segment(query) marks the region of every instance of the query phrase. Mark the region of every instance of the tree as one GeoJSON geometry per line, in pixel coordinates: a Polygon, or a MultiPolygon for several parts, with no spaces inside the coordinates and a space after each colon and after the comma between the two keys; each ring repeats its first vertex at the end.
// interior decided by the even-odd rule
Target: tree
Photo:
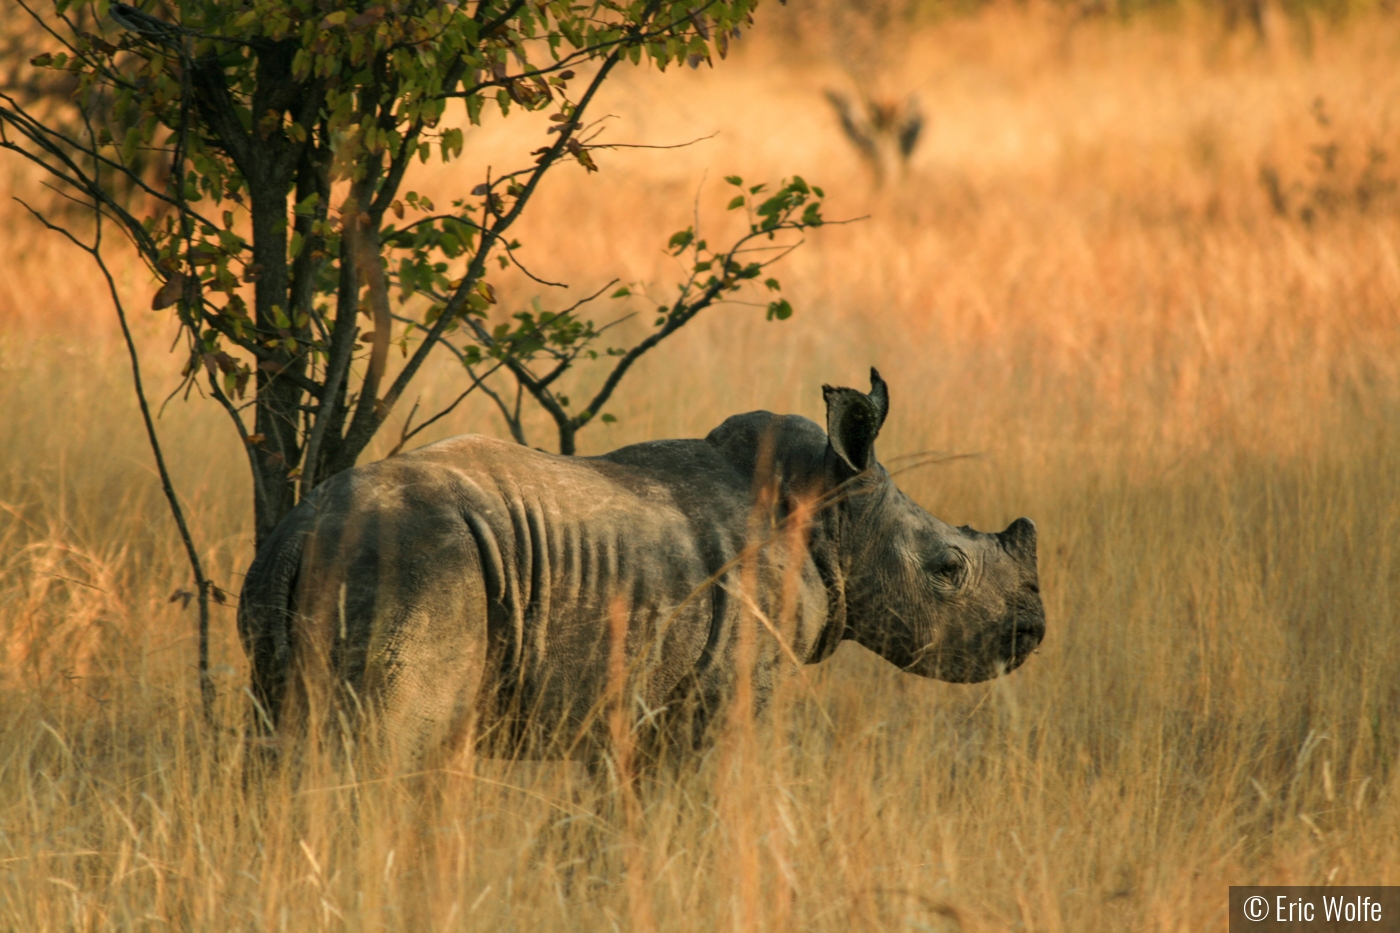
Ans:
{"type": "MultiPolygon", "coordinates": [[[[42,120],[17,99],[0,93],[0,145],[41,165],[65,193],[95,213],[97,237],[88,243],[58,225],[106,269],[100,235],[103,222],[122,231],[160,282],[151,307],[174,309],[189,357],[184,376],[221,405],[245,444],[251,476],[258,545],[314,486],[357,462],[434,350],[450,351],[464,367],[464,392],[447,409],[400,434],[399,447],[478,388],[494,398],[516,439],[525,442],[520,402],[528,397],[555,420],[560,453],[573,454],[577,432],[596,419],[633,362],[714,303],[759,278],[791,245],[758,243],[821,224],[822,191],[795,177],[773,190],[738,180],[730,208],[750,211],[747,233],[718,250],[687,228],[668,242],[691,266],[674,302],[658,307],[650,334],[633,346],[598,348],[604,332],[574,306],[553,312],[537,306],[501,319],[489,272],[519,264],[510,232],[548,172],[568,160],[597,171],[592,153],[605,147],[587,113],[600,88],[619,64],[711,64],[750,23],[757,0],[360,0],[348,6],[326,0],[168,0],[151,12],[107,0],[57,0],[50,15],[25,7],[56,45],[30,62],[76,78],[75,121],[42,120]],[[550,126],[531,164],[486,179],[443,209],[408,187],[415,164],[461,156],[465,135],[446,116],[454,100],[474,124],[493,103],[501,113],[550,110],[550,126]],[[584,359],[611,365],[598,392],[580,408],[558,391],[559,377],[584,359]],[[391,369],[390,346],[402,350],[402,365],[391,369]]],[[[221,595],[204,576],[164,468],[166,492],[195,568],[203,644],[207,643],[207,597],[221,595]]],[[[769,319],[791,315],[787,301],[769,295],[769,319]]],[[[159,445],[143,398],[151,442],[159,445]]]]}

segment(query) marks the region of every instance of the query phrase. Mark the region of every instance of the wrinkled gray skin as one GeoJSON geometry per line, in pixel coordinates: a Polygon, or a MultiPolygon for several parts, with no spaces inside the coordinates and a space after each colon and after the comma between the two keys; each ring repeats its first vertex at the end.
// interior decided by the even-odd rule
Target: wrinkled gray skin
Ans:
{"type": "Polygon", "coordinates": [[[625,619],[627,687],[642,746],[690,747],[734,690],[741,627],[755,632],[752,684],[760,707],[783,670],[828,658],[842,639],[854,639],[907,672],[954,682],[981,681],[1015,669],[1042,640],[1046,624],[1038,591],[1035,526],[1023,517],[995,535],[945,525],[901,493],[874,456],[874,442],[888,409],[888,388],[873,369],[871,393],[825,387],[828,433],[806,418],[755,412],[731,417],[704,439],[639,443],[599,457],[560,457],[482,436],[460,436],[334,476],[297,507],[267,540],[247,574],[238,619],[262,722],[282,732],[305,727],[309,711],[323,721],[373,723],[375,747],[392,752],[401,767],[420,767],[472,740],[496,754],[591,758],[604,748],[611,619],[625,619]]]}

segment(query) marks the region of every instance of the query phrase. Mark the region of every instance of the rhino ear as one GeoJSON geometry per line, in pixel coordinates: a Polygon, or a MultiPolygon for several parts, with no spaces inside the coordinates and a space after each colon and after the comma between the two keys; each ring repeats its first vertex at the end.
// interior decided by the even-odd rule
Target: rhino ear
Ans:
{"type": "Polygon", "coordinates": [[[1008,528],[997,534],[1006,550],[1016,558],[1033,566],[1036,562],[1037,536],[1036,526],[1030,519],[1022,517],[1013,522],[1008,528]]]}
{"type": "Polygon", "coordinates": [[[829,443],[832,449],[849,468],[858,473],[874,465],[874,442],[888,412],[888,389],[877,371],[872,368],[872,389],[869,396],[851,388],[834,388],[828,385],[822,386],[827,408],[827,426],[829,443]]]}
{"type": "Polygon", "coordinates": [[[879,415],[879,425],[881,428],[888,414],[889,405],[888,387],[876,369],[872,367],[870,372],[872,388],[868,398],[876,405],[879,415]]]}

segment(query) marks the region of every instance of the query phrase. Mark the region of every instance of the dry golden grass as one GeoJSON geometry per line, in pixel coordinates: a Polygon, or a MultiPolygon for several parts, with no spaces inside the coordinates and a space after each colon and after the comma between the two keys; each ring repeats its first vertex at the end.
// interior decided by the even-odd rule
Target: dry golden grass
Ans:
{"type": "MultiPolygon", "coordinates": [[[[980,456],[900,477],[903,487],[943,519],[997,529],[1021,513],[1037,520],[1049,633],[1041,652],[1011,677],[974,687],[916,681],[850,644],[780,699],[771,730],[733,735],[691,774],[643,795],[631,817],[564,765],[463,764],[431,806],[413,781],[341,789],[330,772],[244,794],[239,729],[244,668],[229,610],[215,610],[221,732],[211,736],[197,723],[191,612],[165,601],[188,577],[149,464],[100,283],[78,256],[14,210],[6,212],[7,287],[0,297],[0,508],[0,930],[88,930],[1223,930],[1229,883],[1400,883],[1400,211],[1393,195],[1303,220],[1275,215],[1257,177],[1270,164],[1288,184],[1316,184],[1309,146],[1339,142],[1338,180],[1355,188],[1369,145],[1400,156],[1398,24],[1378,18],[1315,34],[1310,56],[1284,38],[1262,48],[1191,21],[1068,28],[1034,7],[929,27],[883,80],[921,93],[932,127],[905,181],[874,193],[819,95],[844,77],[816,51],[759,42],[714,72],[625,75],[607,102],[618,140],[668,143],[719,130],[717,139],[675,153],[603,153],[599,177],[562,172],[521,241],[538,273],[588,288],[616,274],[665,290],[675,271],[657,249],[698,202],[720,228],[722,174],[769,177],[796,171],[834,191],[829,216],[871,214],[864,223],[821,231],[779,270],[799,315],[767,325],[751,307],[722,308],[643,362],[612,409],[621,421],[583,434],[586,452],[650,437],[700,435],[729,413],[760,407],[819,415],[821,381],[858,385],[871,362],[890,380],[894,402],[881,457],[934,449],[980,456]],[[1323,97],[1330,126],[1308,112],[1323,97]]],[[[235,588],[249,555],[244,466],[217,412],[199,400],[171,402],[161,423],[198,538],[222,583],[235,588]]],[[[512,121],[470,133],[468,164],[435,171],[419,188],[446,195],[533,140],[512,121]]],[[[168,391],[177,371],[164,320],[141,311],[138,323],[152,382],[168,391]]],[[[486,407],[448,418],[441,433],[502,430],[486,407]]],[[[446,368],[425,380],[424,405],[451,397],[446,368]]],[[[152,287],[138,268],[120,275],[135,308],[152,287]]],[[[500,283],[509,306],[541,289],[519,280],[500,283]]],[[[9,188],[33,184],[10,164],[9,188]]]]}

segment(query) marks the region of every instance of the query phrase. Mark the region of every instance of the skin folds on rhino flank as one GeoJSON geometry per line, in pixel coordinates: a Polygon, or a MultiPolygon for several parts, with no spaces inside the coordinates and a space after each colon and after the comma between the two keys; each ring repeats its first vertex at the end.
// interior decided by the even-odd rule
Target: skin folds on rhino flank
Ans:
{"type": "Polygon", "coordinates": [[[252,663],[252,690],[263,725],[289,734],[313,719],[361,723],[402,767],[414,767],[474,740],[495,753],[590,757],[602,748],[613,632],[625,632],[623,697],[631,697],[640,738],[677,748],[696,741],[737,682],[741,626],[753,626],[751,682],[760,707],[785,669],[826,659],[843,639],[854,639],[909,673],[956,682],[981,681],[1015,669],[1039,644],[1046,628],[1037,579],[1035,527],[1024,517],[995,534],[947,526],[898,491],[873,449],[889,408],[887,385],[873,369],[871,392],[825,387],[827,430],[802,417],[755,412],[731,417],[704,438],[635,444],[598,457],[562,457],[482,436],[461,436],[339,474],[316,489],[268,538],[247,574],[239,609],[239,634],[252,663]]]}

